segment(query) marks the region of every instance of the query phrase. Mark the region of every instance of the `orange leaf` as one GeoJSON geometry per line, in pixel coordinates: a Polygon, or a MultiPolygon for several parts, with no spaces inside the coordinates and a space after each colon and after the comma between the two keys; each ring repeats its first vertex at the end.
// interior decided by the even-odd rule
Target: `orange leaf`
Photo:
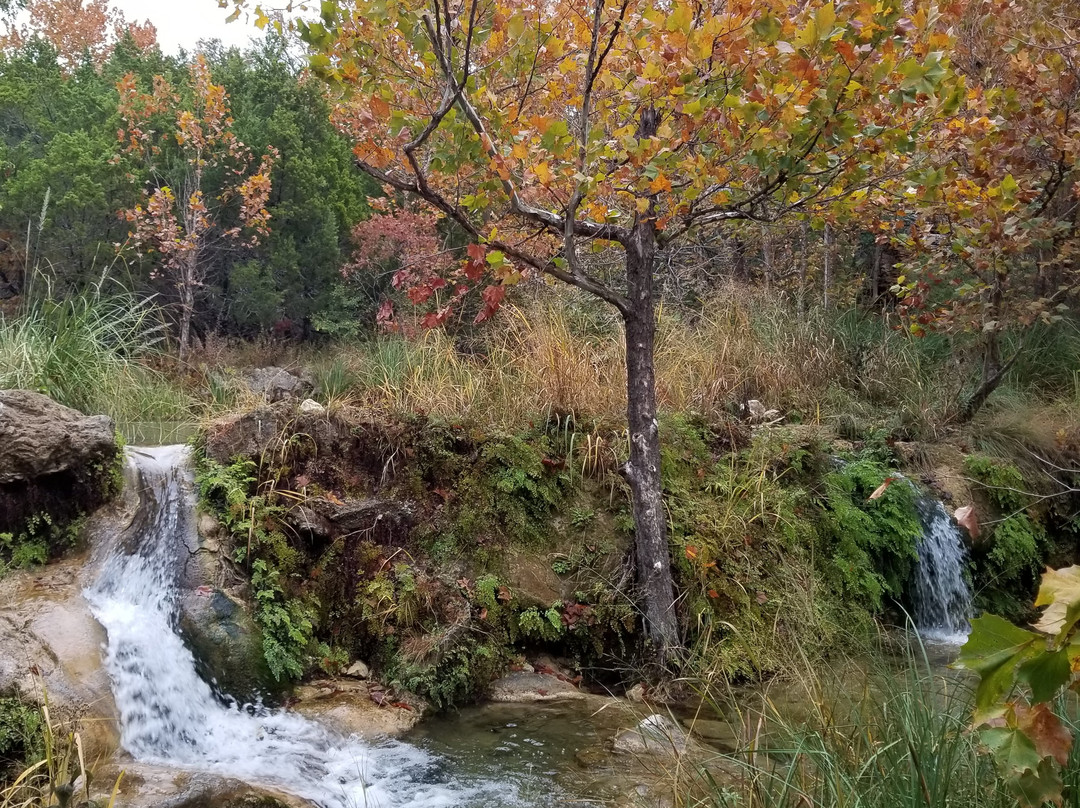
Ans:
{"type": "Polygon", "coordinates": [[[698,554],[698,549],[694,546],[687,546],[685,549],[686,558],[691,559],[696,559],[698,554]]]}
{"type": "Polygon", "coordinates": [[[650,192],[655,194],[663,192],[670,192],[672,189],[672,185],[665,175],[661,171],[650,184],[649,187],[650,192]]]}

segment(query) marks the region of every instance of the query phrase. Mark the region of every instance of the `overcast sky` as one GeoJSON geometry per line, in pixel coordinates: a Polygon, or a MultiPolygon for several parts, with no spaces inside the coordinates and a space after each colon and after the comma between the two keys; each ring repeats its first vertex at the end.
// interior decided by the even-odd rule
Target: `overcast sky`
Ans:
{"type": "Polygon", "coordinates": [[[199,40],[217,38],[227,45],[245,46],[250,36],[262,34],[244,15],[232,23],[224,22],[231,10],[218,8],[217,0],[111,0],[110,5],[121,10],[129,21],[141,21],[147,19],[156,26],[161,49],[167,53],[175,53],[182,47],[191,51],[199,40]]]}

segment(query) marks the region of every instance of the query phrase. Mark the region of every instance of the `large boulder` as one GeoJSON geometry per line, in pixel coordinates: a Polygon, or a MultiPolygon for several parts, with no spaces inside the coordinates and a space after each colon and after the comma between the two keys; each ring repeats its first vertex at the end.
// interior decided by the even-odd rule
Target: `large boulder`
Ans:
{"type": "Polygon", "coordinates": [[[41,394],[24,390],[1,390],[0,395],[0,485],[37,480],[42,477],[73,470],[114,458],[117,450],[115,424],[105,415],[89,416],[64,406],[41,394]]]}
{"type": "Polygon", "coordinates": [[[115,426],[108,416],[87,416],[38,393],[22,390],[0,390],[0,533],[27,534],[52,546],[68,522],[106,502],[117,491],[120,480],[115,426]]]}

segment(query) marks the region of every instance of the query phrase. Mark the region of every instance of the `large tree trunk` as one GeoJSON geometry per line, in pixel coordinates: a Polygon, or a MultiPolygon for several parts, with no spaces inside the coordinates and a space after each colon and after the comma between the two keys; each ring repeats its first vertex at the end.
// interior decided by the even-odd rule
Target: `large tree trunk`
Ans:
{"type": "Polygon", "coordinates": [[[644,610],[646,638],[657,661],[663,665],[679,644],[665,510],[662,498],[661,461],[656,398],[654,356],[656,326],[653,293],[653,266],[656,250],[655,224],[650,217],[642,217],[635,225],[627,250],[626,266],[629,306],[625,317],[628,408],[627,413],[630,438],[630,458],[624,470],[632,491],[637,572],[644,610]]]}

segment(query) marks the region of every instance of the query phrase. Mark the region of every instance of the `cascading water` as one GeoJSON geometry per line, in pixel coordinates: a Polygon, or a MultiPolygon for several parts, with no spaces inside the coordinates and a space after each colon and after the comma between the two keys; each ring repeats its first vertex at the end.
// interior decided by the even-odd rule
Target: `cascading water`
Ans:
{"type": "Polygon", "coordinates": [[[196,672],[195,660],[177,632],[179,563],[186,551],[183,535],[191,516],[191,480],[185,447],[131,450],[140,475],[140,517],[111,549],[94,584],[85,593],[95,616],[108,632],[105,659],[120,716],[121,745],[138,760],[195,771],[209,772],[280,790],[307,799],[324,808],[353,808],[357,806],[498,806],[523,804],[520,789],[514,784],[485,781],[464,782],[450,774],[446,760],[404,743],[391,741],[375,745],[337,736],[318,724],[294,714],[223,704],[196,672]]]}
{"type": "Polygon", "coordinates": [[[939,500],[921,497],[917,501],[917,509],[924,532],[917,548],[918,557],[913,598],[915,624],[920,636],[926,640],[951,644],[962,644],[970,632],[971,594],[963,573],[967,558],[964,540],[959,528],[939,500]]]}

